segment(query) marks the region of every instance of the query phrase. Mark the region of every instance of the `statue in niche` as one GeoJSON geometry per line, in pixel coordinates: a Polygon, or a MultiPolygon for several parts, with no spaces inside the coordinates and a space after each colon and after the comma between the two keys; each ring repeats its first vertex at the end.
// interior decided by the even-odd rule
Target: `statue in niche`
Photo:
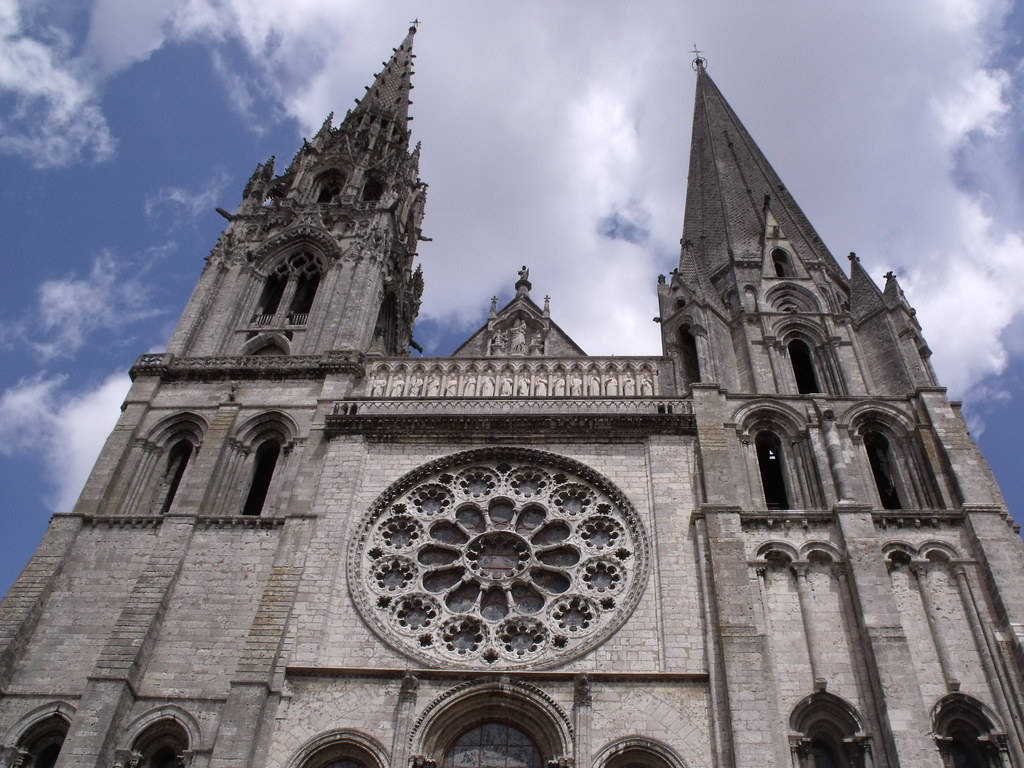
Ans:
{"type": "Polygon", "coordinates": [[[520,318],[511,328],[510,345],[510,354],[527,354],[527,342],[526,333],[527,329],[525,321],[520,318]]]}
{"type": "Polygon", "coordinates": [[[513,378],[511,374],[506,372],[502,376],[501,384],[499,393],[501,397],[510,397],[513,393],[513,378]]]}
{"type": "Polygon", "coordinates": [[[600,377],[596,375],[591,375],[589,378],[588,388],[590,396],[601,395],[601,384],[600,377]]]}
{"type": "Polygon", "coordinates": [[[605,394],[609,396],[618,396],[618,382],[616,377],[609,377],[606,382],[605,387],[605,394]]]}
{"type": "Polygon", "coordinates": [[[531,392],[531,380],[528,375],[524,375],[519,379],[518,395],[526,397],[530,396],[531,392]]]}
{"type": "Polygon", "coordinates": [[[437,397],[440,393],[440,381],[437,374],[431,374],[428,381],[426,393],[427,397],[437,397]]]}
{"type": "Polygon", "coordinates": [[[404,379],[399,376],[395,380],[392,386],[390,394],[391,397],[402,397],[404,390],[404,379]]]}
{"type": "Polygon", "coordinates": [[[576,397],[582,396],[583,392],[583,382],[581,377],[578,373],[574,373],[571,378],[570,387],[570,395],[576,397]]]}
{"type": "Polygon", "coordinates": [[[565,396],[566,392],[566,385],[565,380],[563,376],[559,376],[554,383],[553,390],[553,394],[560,397],[565,396]]]}
{"type": "Polygon", "coordinates": [[[446,383],[445,392],[445,397],[457,397],[457,389],[458,381],[456,375],[452,375],[446,383]]]}
{"type": "Polygon", "coordinates": [[[424,379],[422,375],[417,374],[413,379],[408,392],[408,397],[419,397],[423,391],[424,379]]]}
{"type": "Polygon", "coordinates": [[[544,344],[542,335],[538,332],[531,336],[529,344],[529,355],[539,355],[543,354],[543,348],[544,344]]]}
{"type": "Polygon", "coordinates": [[[505,353],[507,342],[507,333],[500,329],[495,331],[490,342],[490,355],[500,355],[505,353]]]}
{"type": "Polygon", "coordinates": [[[534,388],[534,395],[538,397],[547,397],[547,382],[546,377],[540,376],[538,379],[534,388]]]}
{"type": "Polygon", "coordinates": [[[384,396],[386,389],[386,378],[383,376],[377,376],[373,382],[371,392],[371,397],[380,397],[384,396]]]}
{"type": "Polygon", "coordinates": [[[481,387],[481,393],[483,397],[493,397],[495,393],[495,380],[492,375],[486,375],[483,379],[481,387]]]}
{"type": "Polygon", "coordinates": [[[623,382],[623,396],[631,396],[635,395],[635,385],[634,380],[632,375],[627,375],[623,382]]]}
{"type": "Polygon", "coordinates": [[[528,280],[529,276],[529,270],[527,266],[523,265],[521,269],[518,272],[519,278],[524,281],[528,280]]]}
{"type": "Polygon", "coordinates": [[[649,374],[644,373],[640,379],[640,394],[643,396],[653,396],[654,392],[653,387],[653,382],[649,374]]]}
{"type": "Polygon", "coordinates": [[[476,394],[477,383],[475,374],[468,376],[464,385],[463,392],[463,397],[474,397],[476,394]]]}

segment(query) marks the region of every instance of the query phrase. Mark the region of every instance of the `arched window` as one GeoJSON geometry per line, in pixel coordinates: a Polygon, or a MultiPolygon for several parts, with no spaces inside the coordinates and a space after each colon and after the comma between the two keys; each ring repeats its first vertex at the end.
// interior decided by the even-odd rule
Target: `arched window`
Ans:
{"type": "Polygon", "coordinates": [[[768,431],[761,431],[755,438],[755,445],[766,506],[770,509],[789,509],[789,504],[785,481],[782,454],[781,441],[777,435],[768,431]]]}
{"type": "Polygon", "coordinates": [[[329,203],[335,200],[340,196],[343,189],[344,182],[344,178],[340,172],[336,170],[332,170],[321,175],[317,180],[317,203],[329,203]]]}
{"type": "Polygon", "coordinates": [[[879,431],[867,431],[864,436],[864,442],[875,483],[883,508],[888,509],[901,509],[902,505],[896,485],[894,468],[888,439],[879,431]]]}
{"type": "Polygon", "coordinates": [[[320,281],[320,272],[302,273],[297,283],[289,314],[289,322],[296,325],[306,324],[320,281]]]}
{"type": "Polygon", "coordinates": [[[933,713],[933,731],[941,754],[947,768],[997,768],[1004,765],[999,754],[1000,743],[1005,741],[1005,734],[993,724],[993,720],[986,713],[986,709],[977,701],[963,694],[949,694],[938,703],[933,713]]]}
{"type": "Polygon", "coordinates": [[[776,276],[781,277],[792,277],[793,273],[789,255],[782,249],[776,248],[771,253],[771,258],[776,276]]]}
{"type": "Polygon", "coordinates": [[[388,293],[381,304],[375,330],[375,340],[381,341],[387,354],[398,354],[398,304],[394,294],[388,293]]]}
{"type": "Polygon", "coordinates": [[[371,177],[365,182],[362,194],[362,201],[376,201],[380,199],[384,190],[384,186],[382,181],[374,177],[371,177]]]}
{"type": "Polygon", "coordinates": [[[818,692],[807,697],[797,704],[790,717],[791,735],[791,748],[802,757],[800,764],[809,768],[864,768],[864,755],[870,751],[870,739],[861,730],[860,719],[853,707],[835,695],[825,692],[818,692]]]}
{"type": "Polygon", "coordinates": [[[684,375],[687,383],[701,382],[701,375],[698,351],[696,341],[688,326],[685,326],[680,329],[680,345],[684,375]]]}
{"type": "Polygon", "coordinates": [[[255,455],[253,474],[248,493],[243,510],[243,515],[257,516],[262,512],[280,453],[280,445],[276,439],[271,438],[264,441],[258,446],[255,455]]]}
{"type": "Polygon", "coordinates": [[[182,763],[185,753],[189,747],[189,740],[187,732],[179,723],[171,719],[163,719],[149,727],[136,739],[133,749],[140,768],[178,768],[182,763]]]}
{"type": "Polygon", "coordinates": [[[795,339],[788,344],[788,350],[799,393],[804,394],[821,392],[815,373],[812,354],[807,344],[803,340],[795,339]]]}
{"type": "Polygon", "coordinates": [[[504,722],[486,722],[463,733],[450,747],[444,758],[443,768],[541,768],[542,762],[540,751],[532,739],[524,732],[504,722]]]}
{"type": "Polygon", "coordinates": [[[259,301],[251,322],[258,325],[269,325],[277,311],[287,283],[287,276],[278,272],[274,272],[266,278],[259,301]]]}
{"type": "Polygon", "coordinates": [[[19,741],[18,748],[28,756],[23,764],[27,768],[53,768],[57,761],[63,743],[68,731],[68,721],[56,714],[46,718],[32,727],[19,741]]]}
{"type": "Polygon", "coordinates": [[[161,486],[163,490],[159,512],[162,516],[168,512],[174,499],[193,451],[193,446],[188,440],[183,439],[175,443],[168,454],[168,458],[161,486]]]}

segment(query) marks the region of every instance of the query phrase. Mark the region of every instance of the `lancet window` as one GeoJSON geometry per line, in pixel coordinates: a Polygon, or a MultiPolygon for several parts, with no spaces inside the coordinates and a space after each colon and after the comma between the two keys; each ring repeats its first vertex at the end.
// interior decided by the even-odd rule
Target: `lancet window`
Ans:
{"type": "Polygon", "coordinates": [[[162,515],[168,512],[175,497],[189,461],[193,453],[193,447],[190,441],[186,439],[181,439],[173,445],[168,455],[161,486],[160,494],[162,498],[159,511],[162,515]]]}
{"type": "Polygon", "coordinates": [[[317,179],[315,187],[317,197],[316,198],[317,203],[329,203],[334,201],[339,198],[343,190],[344,184],[344,177],[340,171],[336,170],[332,170],[321,174],[317,179]]]}
{"type": "Polygon", "coordinates": [[[800,339],[793,339],[787,346],[789,356],[797,386],[798,392],[802,394],[817,393],[821,391],[815,369],[812,352],[806,342],[800,339]]]}
{"type": "Polygon", "coordinates": [[[789,254],[781,248],[777,248],[771,251],[772,263],[776,277],[793,277],[794,273],[789,254]]]}
{"type": "Polygon", "coordinates": [[[26,766],[26,768],[52,768],[56,765],[63,743],[68,731],[68,721],[59,715],[54,714],[37,723],[19,740],[18,747],[19,758],[23,761],[16,764],[26,766]]]}
{"type": "Polygon", "coordinates": [[[680,330],[680,349],[685,380],[688,384],[701,381],[701,374],[699,357],[696,339],[691,331],[690,326],[683,326],[680,330]]]}
{"type": "Polygon", "coordinates": [[[993,723],[993,717],[986,713],[986,708],[978,702],[963,694],[950,694],[938,703],[933,714],[933,732],[945,768],[999,768],[1010,764],[1006,734],[993,723]]]}
{"type": "Polygon", "coordinates": [[[887,509],[902,509],[902,504],[898,490],[895,469],[888,439],[880,431],[872,430],[865,433],[864,442],[876,488],[883,507],[887,509]]]}
{"type": "Polygon", "coordinates": [[[252,477],[243,510],[243,515],[254,516],[260,515],[265,505],[268,493],[281,450],[280,442],[273,438],[262,441],[256,450],[252,477]]]}
{"type": "Polygon", "coordinates": [[[766,506],[770,509],[786,509],[790,507],[789,498],[786,486],[781,439],[774,433],[766,430],[758,433],[754,439],[758,464],[766,506]]]}

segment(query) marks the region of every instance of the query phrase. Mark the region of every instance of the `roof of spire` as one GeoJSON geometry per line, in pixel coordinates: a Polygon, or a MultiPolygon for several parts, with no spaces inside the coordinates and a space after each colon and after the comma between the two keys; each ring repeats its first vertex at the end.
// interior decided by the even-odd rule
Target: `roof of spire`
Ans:
{"type": "Polygon", "coordinates": [[[860,263],[860,259],[852,252],[850,258],[851,264],[850,287],[850,310],[855,319],[859,320],[885,307],[881,290],[860,263]]]}
{"type": "Polygon", "coordinates": [[[371,111],[383,115],[404,124],[408,118],[408,108],[411,103],[409,96],[412,89],[413,59],[412,47],[416,26],[409,26],[407,34],[402,43],[396,48],[388,61],[383,63],[383,69],[375,75],[374,81],[366,90],[366,94],[358,102],[355,112],[371,111]]]}
{"type": "Polygon", "coordinates": [[[702,260],[709,274],[733,259],[760,259],[762,254],[766,205],[772,213],[804,262],[821,260],[832,277],[843,284],[846,277],[792,196],[708,74],[705,59],[699,58],[694,61],[697,78],[683,238],[694,243],[697,258],[702,260]]]}

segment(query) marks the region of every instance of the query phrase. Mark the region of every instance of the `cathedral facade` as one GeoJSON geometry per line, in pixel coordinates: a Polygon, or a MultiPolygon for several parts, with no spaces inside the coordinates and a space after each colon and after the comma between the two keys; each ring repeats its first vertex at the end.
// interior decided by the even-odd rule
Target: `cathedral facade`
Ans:
{"type": "Polygon", "coordinates": [[[272,159],[258,166],[213,250],[165,352],[140,356],[122,412],[73,511],[54,516],[42,542],[0,606],[0,766],[240,768],[1024,768],[1024,547],[987,464],[936,378],[916,315],[891,272],[880,289],[850,253],[849,275],[834,259],[697,58],[697,87],[679,267],[657,281],[662,356],[589,357],[557,324],[549,299],[535,300],[528,268],[519,270],[514,296],[448,357],[409,357],[424,278],[414,263],[426,197],[408,124],[413,28],[338,126],[330,116],[281,173],[272,159]]]}

